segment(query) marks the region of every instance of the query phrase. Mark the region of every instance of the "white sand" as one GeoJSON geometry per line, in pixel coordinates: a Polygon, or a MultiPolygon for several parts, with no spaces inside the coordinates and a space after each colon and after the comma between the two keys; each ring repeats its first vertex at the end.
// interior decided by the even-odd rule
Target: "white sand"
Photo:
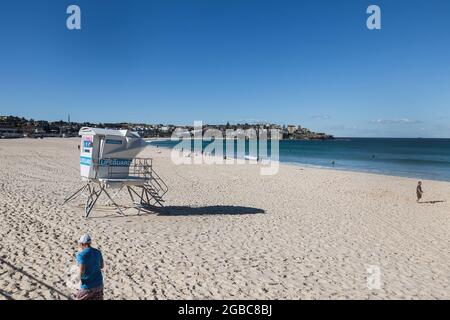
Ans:
{"type": "MultiPolygon", "coordinates": [[[[277,176],[261,176],[256,165],[224,166],[174,166],[169,159],[169,150],[148,148],[144,156],[155,157],[155,168],[171,188],[165,199],[169,214],[145,214],[138,217],[133,209],[126,211],[127,217],[118,217],[112,208],[101,206],[93,212],[91,219],[84,220],[82,200],[60,207],[62,200],[82,185],[79,176],[78,139],[0,140],[0,299],[64,299],[74,291],[66,285],[68,269],[75,264],[76,240],[84,231],[92,234],[95,245],[103,251],[107,268],[105,299],[205,299],[214,298],[237,299],[286,299],[401,298],[450,299],[450,182],[424,181],[425,201],[442,200],[447,202],[416,204],[415,199],[416,180],[404,178],[282,165],[277,176]],[[369,290],[367,286],[368,265],[378,265],[381,271],[381,290],[369,290]]],[[[127,200],[124,193],[120,200],[127,200]]]]}

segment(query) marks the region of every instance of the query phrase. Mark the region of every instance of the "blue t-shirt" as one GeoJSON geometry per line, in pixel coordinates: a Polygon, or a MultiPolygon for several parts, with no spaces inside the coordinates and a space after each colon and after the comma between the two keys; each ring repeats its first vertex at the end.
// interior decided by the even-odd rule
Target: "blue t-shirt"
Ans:
{"type": "Polygon", "coordinates": [[[103,261],[102,255],[100,251],[96,249],[90,247],[85,249],[77,255],[76,259],[79,265],[84,265],[85,270],[81,278],[81,289],[91,289],[96,288],[103,285],[103,278],[101,268],[103,261]]]}

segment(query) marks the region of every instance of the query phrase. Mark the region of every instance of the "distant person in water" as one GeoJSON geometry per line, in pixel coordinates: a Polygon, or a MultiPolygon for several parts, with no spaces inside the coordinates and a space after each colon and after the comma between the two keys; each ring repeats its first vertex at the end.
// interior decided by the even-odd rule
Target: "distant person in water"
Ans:
{"type": "Polygon", "coordinates": [[[79,272],[81,280],[81,284],[80,289],[76,292],[75,297],[76,300],[103,300],[103,276],[101,271],[104,267],[103,259],[101,251],[91,247],[91,238],[88,234],[84,234],[78,241],[81,251],[76,257],[79,268],[79,272]]]}
{"type": "Polygon", "coordinates": [[[420,202],[421,199],[424,192],[423,193],[422,187],[422,183],[423,182],[419,181],[416,189],[417,197],[417,202],[420,202]]]}

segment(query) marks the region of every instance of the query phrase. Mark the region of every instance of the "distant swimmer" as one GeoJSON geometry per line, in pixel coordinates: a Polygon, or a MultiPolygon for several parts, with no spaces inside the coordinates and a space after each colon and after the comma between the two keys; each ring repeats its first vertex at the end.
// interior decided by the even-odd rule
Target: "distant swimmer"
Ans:
{"type": "Polygon", "coordinates": [[[331,163],[333,167],[335,166],[335,162],[334,159],[331,163]]]}
{"type": "Polygon", "coordinates": [[[416,189],[417,198],[417,202],[419,203],[421,199],[424,192],[422,188],[422,183],[423,182],[419,181],[416,189]]]}

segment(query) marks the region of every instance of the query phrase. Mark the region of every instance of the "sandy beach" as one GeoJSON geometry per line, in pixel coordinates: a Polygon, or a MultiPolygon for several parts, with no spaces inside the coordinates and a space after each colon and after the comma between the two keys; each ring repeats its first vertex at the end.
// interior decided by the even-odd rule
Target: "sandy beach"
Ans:
{"type": "MultiPolygon", "coordinates": [[[[174,165],[170,160],[170,150],[152,147],[147,148],[140,156],[154,158],[154,168],[171,188],[165,198],[165,210],[138,216],[134,209],[127,210],[125,218],[117,215],[112,207],[99,205],[88,220],[83,217],[83,201],[79,199],[62,207],[63,199],[80,187],[78,138],[0,140],[0,299],[69,299],[74,291],[68,284],[71,268],[75,265],[76,241],[86,231],[93,237],[94,245],[102,250],[105,260],[105,299],[432,299],[450,299],[450,183],[424,180],[424,203],[416,203],[415,193],[416,179],[304,167],[282,164],[276,176],[260,176],[259,165],[174,165]],[[381,273],[381,289],[370,289],[367,284],[369,266],[378,266],[381,273]]],[[[117,198],[123,203],[129,202],[125,192],[117,198]]]]}

